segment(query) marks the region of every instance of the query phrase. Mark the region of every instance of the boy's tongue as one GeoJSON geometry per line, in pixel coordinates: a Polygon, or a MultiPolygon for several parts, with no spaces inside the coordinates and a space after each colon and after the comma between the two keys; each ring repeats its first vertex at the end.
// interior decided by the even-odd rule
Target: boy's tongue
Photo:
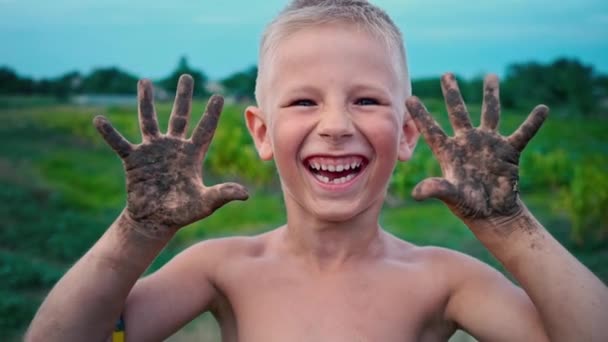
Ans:
{"type": "Polygon", "coordinates": [[[331,180],[348,176],[350,174],[355,174],[359,171],[358,170],[354,170],[350,169],[352,170],[345,170],[340,172],[334,171],[335,172],[319,170],[321,171],[318,171],[314,170],[313,172],[320,175],[324,176],[328,178],[331,180]]]}

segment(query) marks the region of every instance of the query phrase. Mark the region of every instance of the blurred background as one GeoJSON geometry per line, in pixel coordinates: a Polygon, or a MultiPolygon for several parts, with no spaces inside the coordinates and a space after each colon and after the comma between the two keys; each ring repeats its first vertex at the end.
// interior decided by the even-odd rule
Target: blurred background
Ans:
{"type": "MultiPolygon", "coordinates": [[[[273,0],[258,2],[231,0],[213,3],[191,0],[158,1],[78,0],[0,0],[0,259],[0,341],[18,340],[50,287],[94,243],[122,209],[125,201],[124,178],[120,161],[97,134],[91,122],[94,115],[103,114],[134,143],[139,141],[135,101],[137,79],[150,77],[155,83],[160,125],[166,125],[178,76],[187,72],[197,80],[192,122],[198,121],[209,93],[225,94],[228,103],[204,166],[206,183],[236,180],[248,185],[253,197],[245,203],[232,203],[205,220],[182,230],[148,270],[154,271],[182,249],[202,239],[232,235],[249,235],[266,231],[284,222],[284,210],[274,165],[259,161],[242,120],[243,107],[253,103],[258,42],[265,25],[288,2],[273,0]]],[[[521,162],[521,190],[523,199],[551,232],[606,283],[608,276],[608,3],[600,0],[497,0],[474,4],[444,0],[379,0],[373,2],[386,10],[404,32],[414,92],[449,131],[438,79],[447,70],[455,73],[474,120],[479,120],[483,75],[492,72],[501,76],[502,134],[510,134],[536,104],[550,105],[552,115],[523,154],[521,162]]],[[[463,251],[505,271],[458,220],[439,202],[414,203],[408,194],[418,181],[441,172],[425,143],[421,141],[412,161],[400,164],[394,172],[381,222],[384,227],[400,237],[422,245],[439,245],[463,251]]],[[[217,329],[209,317],[202,316],[173,337],[172,341],[218,341],[217,329]]]]}

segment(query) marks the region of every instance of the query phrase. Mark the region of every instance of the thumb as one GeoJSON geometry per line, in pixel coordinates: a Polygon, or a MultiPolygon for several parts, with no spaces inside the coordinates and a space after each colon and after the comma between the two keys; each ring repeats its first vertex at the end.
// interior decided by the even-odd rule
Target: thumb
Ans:
{"type": "Polygon", "coordinates": [[[211,205],[213,211],[234,200],[244,200],[248,199],[249,195],[247,189],[243,186],[237,183],[223,183],[208,188],[208,191],[212,194],[211,198],[213,198],[211,205]]]}
{"type": "Polygon", "coordinates": [[[453,204],[457,202],[457,192],[455,187],[450,182],[443,178],[435,177],[431,178],[427,178],[416,185],[412,192],[412,196],[415,200],[420,201],[433,197],[441,200],[447,204],[453,204]]]}

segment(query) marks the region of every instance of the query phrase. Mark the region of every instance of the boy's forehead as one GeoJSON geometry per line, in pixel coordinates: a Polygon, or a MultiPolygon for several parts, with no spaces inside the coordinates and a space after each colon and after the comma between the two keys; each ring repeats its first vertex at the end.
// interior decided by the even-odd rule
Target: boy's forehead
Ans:
{"type": "MultiPolygon", "coordinates": [[[[305,72],[307,68],[320,68],[332,65],[325,63],[325,59],[330,58],[334,60],[342,59],[345,64],[356,66],[365,66],[367,70],[376,70],[382,75],[387,86],[398,86],[405,78],[398,75],[403,72],[398,55],[392,52],[387,44],[370,33],[352,24],[335,23],[303,28],[282,37],[274,46],[271,52],[265,56],[264,67],[259,70],[265,74],[263,78],[272,83],[289,78],[284,69],[288,69],[289,75],[297,75],[298,71],[305,72]]],[[[336,71],[330,68],[326,72],[331,73],[336,71]]],[[[354,74],[363,70],[353,70],[354,74]]]]}

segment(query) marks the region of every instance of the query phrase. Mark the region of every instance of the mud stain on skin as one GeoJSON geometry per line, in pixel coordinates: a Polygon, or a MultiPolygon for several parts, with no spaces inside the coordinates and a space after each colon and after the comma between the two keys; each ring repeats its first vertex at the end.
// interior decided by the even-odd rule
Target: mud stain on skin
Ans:
{"type": "Polygon", "coordinates": [[[207,216],[224,204],[234,200],[245,200],[248,196],[246,189],[241,185],[234,183],[226,183],[211,187],[203,186],[202,162],[215,131],[224,100],[217,96],[211,98],[205,115],[196,128],[192,140],[183,137],[187,127],[189,113],[191,108],[192,80],[190,76],[182,76],[178,85],[178,92],[170,119],[169,135],[160,134],[153,102],[152,84],[146,80],[140,81],[138,86],[139,114],[143,143],[136,145],[129,143],[104,117],[97,117],[94,121],[96,127],[105,140],[120,156],[126,171],[127,205],[125,212],[132,225],[145,236],[161,238],[171,236],[178,229],[207,216]]]}
{"type": "MultiPolygon", "coordinates": [[[[521,151],[538,130],[546,117],[546,107],[542,106],[537,107],[515,133],[508,138],[501,135],[496,131],[500,117],[500,108],[498,78],[494,75],[489,75],[484,82],[484,98],[481,115],[482,119],[481,127],[473,128],[467,111],[454,76],[446,73],[441,80],[447,109],[455,132],[453,137],[448,137],[416,97],[410,98],[406,103],[408,110],[440,164],[443,172],[443,179],[423,180],[424,186],[417,186],[413,192],[414,198],[421,199],[436,197],[442,199],[455,214],[464,220],[488,219],[494,221],[509,220],[518,216],[522,210],[522,205],[519,199],[519,160],[521,151]]],[[[517,219],[513,229],[533,229],[537,226],[527,218],[517,219]]],[[[501,234],[510,234],[504,230],[501,234]]]]}

